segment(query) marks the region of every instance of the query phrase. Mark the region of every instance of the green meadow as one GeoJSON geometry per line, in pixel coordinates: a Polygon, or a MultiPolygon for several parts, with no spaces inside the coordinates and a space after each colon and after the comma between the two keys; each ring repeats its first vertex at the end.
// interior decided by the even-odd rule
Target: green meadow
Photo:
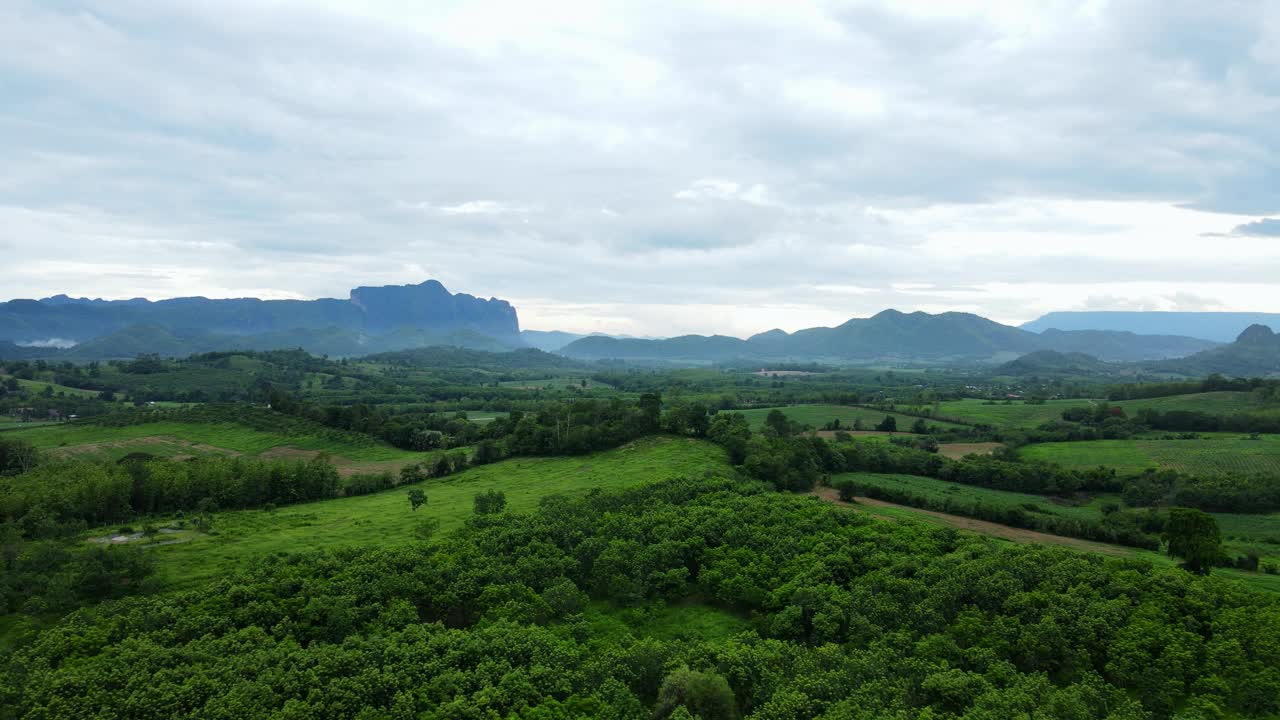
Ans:
{"type": "Polygon", "coordinates": [[[7,436],[24,440],[56,456],[96,456],[117,459],[131,452],[148,452],[159,455],[215,453],[221,451],[245,454],[259,454],[276,448],[287,447],[328,453],[353,460],[368,461],[413,459],[424,454],[400,449],[373,439],[353,434],[327,431],[317,426],[312,433],[274,432],[258,430],[235,423],[200,423],[163,421],[118,427],[75,423],[68,423],[8,431],[7,436]]]}
{"type": "Polygon", "coordinates": [[[1264,435],[1255,440],[1248,435],[1229,433],[1202,433],[1199,439],[1178,440],[1158,438],[1047,443],[1029,445],[1019,451],[1021,456],[1028,459],[1050,461],[1069,468],[1082,469],[1101,465],[1115,468],[1122,473],[1136,473],[1150,468],[1173,469],[1181,472],[1206,474],[1229,472],[1280,474],[1280,436],[1264,435]]]}
{"type": "MultiPolygon", "coordinates": [[[[242,567],[256,558],[271,553],[411,541],[425,525],[440,531],[454,530],[473,514],[473,499],[479,493],[495,489],[505,493],[509,512],[532,510],[547,495],[629,487],[650,481],[730,469],[722,449],[707,442],[667,437],[643,439],[607,452],[575,457],[517,458],[374,494],[287,506],[272,510],[229,511],[216,514],[213,534],[186,533],[187,541],[152,548],[158,563],[158,576],[168,584],[187,587],[242,567]],[[407,499],[408,488],[424,489],[428,503],[414,512],[407,499]]],[[[106,527],[88,532],[87,537],[107,536],[116,528],[106,527]]]]}
{"type": "MultiPolygon", "coordinates": [[[[852,406],[817,404],[809,404],[764,408],[754,408],[740,411],[747,419],[754,432],[764,427],[765,420],[770,412],[776,409],[781,411],[793,421],[819,429],[831,421],[839,418],[842,428],[853,430],[856,421],[860,421],[864,430],[872,430],[887,416],[895,417],[898,431],[907,431],[918,418],[902,414],[852,406]]],[[[946,427],[955,427],[954,423],[926,419],[926,424],[946,427]]]]}

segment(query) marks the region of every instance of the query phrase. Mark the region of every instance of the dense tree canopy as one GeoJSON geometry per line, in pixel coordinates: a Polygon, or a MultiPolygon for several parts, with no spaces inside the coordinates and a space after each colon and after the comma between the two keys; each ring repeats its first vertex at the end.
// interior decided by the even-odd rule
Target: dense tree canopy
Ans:
{"type": "Polygon", "coordinates": [[[253,571],[184,594],[122,599],[78,612],[9,657],[0,685],[0,715],[28,718],[101,717],[226,718],[284,717],[573,718],[725,717],[778,718],[1137,718],[1261,716],[1280,711],[1280,611],[1277,601],[1210,578],[1045,547],[1006,546],[919,523],[882,523],[818,502],[729,479],[675,480],[626,492],[546,500],[536,514],[477,515],[464,531],[434,544],[360,549],[269,559],[253,571]],[[581,602],[584,591],[594,600],[591,613],[622,606],[676,608],[695,599],[747,620],[751,629],[723,639],[595,634],[581,602]]]}

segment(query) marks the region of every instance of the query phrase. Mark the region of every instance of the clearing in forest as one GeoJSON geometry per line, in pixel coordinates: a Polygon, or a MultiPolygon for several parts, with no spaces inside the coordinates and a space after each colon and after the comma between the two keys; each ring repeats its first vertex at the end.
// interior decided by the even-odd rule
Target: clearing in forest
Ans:
{"type": "MultiPolygon", "coordinates": [[[[190,586],[244,567],[251,559],[271,553],[413,541],[425,525],[444,532],[458,527],[473,514],[473,500],[478,493],[496,489],[506,493],[507,511],[529,511],[548,495],[585,492],[592,489],[617,489],[680,476],[699,476],[708,471],[730,471],[724,451],[712,443],[672,437],[657,437],[640,440],[610,451],[575,457],[522,457],[473,468],[451,475],[368,495],[333,499],[280,507],[274,510],[241,510],[216,513],[212,534],[196,536],[188,542],[154,548],[160,578],[174,586],[190,586]],[[406,498],[409,488],[422,488],[428,502],[415,512],[406,498]]],[[[99,528],[88,532],[87,538],[108,535],[115,528],[99,528]]]]}

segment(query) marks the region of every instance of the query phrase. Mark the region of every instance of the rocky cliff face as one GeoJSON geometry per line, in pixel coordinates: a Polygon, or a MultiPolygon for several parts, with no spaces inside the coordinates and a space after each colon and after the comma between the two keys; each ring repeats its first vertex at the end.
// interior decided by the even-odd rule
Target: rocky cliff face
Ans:
{"type": "Polygon", "coordinates": [[[438,330],[468,329],[499,338],[515,338],[519,336],[519,325],[516,310],[507,301],[494,298],[486,300],[464,293],[452,294],[438,281],[430,280],[417,285],[370,287],[359,287],[350,292],[350,301],[364,311],[364,329],[374,333],[405,327],[438,330]]]}

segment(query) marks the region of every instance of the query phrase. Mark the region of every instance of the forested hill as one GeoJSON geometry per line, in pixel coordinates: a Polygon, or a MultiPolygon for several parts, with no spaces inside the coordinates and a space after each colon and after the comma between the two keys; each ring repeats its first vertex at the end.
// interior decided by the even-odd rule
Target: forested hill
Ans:
{"type": "Polygon", "coordinates": [[[623,340],[605,337],[587,337],[571,343],[560,351],[568,356],[584,358],[644,358],[678,360],[717,361],[743,359],[874,359],[887,357],[930,359],[985,359],[1002,352],[1026,353],[1041,350],[1087,353],[1105,360],[1132,361],[1184,356],[1214,347],[1216,343],[1184,337],[1135,335],[1131,333],[1095,331],[1034,333],[967,313],[904,313],[894,310],[886,310],[870,318],[850,320],[837,327],[817,327],[790,333],[775,329],[744,340],[732,337],[691,335],[663,340],[623,340]]]}
{"type": "MultiPolygon", "coordinates": [[[[347,299],[292,300],[177,298],[152,302],[142,298],[118,301],[91,300],[60,295],[40,300],[18,299],[0,304],[0,339],[20,343],[80,343],[126,331],[153,336],[166,331],[183,342],[182,352],[229,348],[225,343],[237,338],[256,338],[254,349],[302,345],[309,349],[317,343],[299,343],[294,340],[321,332],[323,342],[356,346],[374,339],[406,335],[400,347],[420,346],[422,337],[439,338],[467,332],[497,344],[522,347],[516,310],[506,300],[478,298],[464,293],[452,294],[435,279],[415,285],[354,288],[347,299]]],[[[364,352],[391,348],[364,346],[364,352]]]]}

